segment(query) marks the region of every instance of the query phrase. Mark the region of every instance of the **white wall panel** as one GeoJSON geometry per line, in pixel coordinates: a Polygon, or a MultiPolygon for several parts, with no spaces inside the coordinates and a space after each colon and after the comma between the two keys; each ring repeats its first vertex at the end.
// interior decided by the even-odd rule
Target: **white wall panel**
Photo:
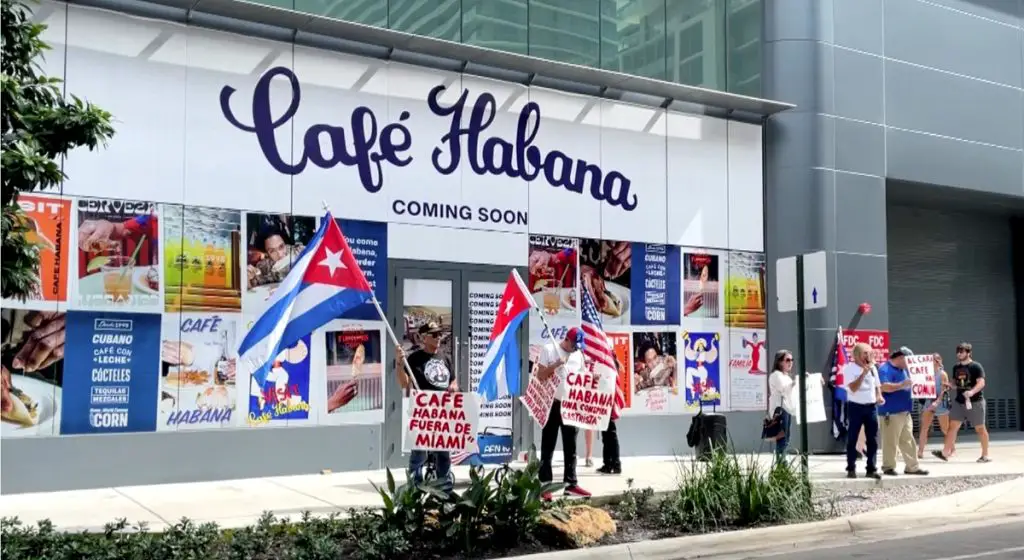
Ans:
{"type": "Polygon", "coordinates": [[[729,199],[729,248],[734,249],[760,252],[764,250],[764,207],[762,162],[762,130],[761,126],[729,121],[728,127],[729,199]]]}
{"type": "Polygon", "coordinates": [[[667,153],[668,185],[667,199],[668,217],[668,243],[684,246],[726,248],[729,241],[729,183],[726,121],[710,117],[668,113],[667,153]]]}
{"type": "Polygon", "coordinates": [[[527,261],[529,235],[490,231],[466,231],[465,229],[391,223],[388,227],[388,253],[390,259],[409,259],[413,260],[515,266],[525,266],[527,261]]]}

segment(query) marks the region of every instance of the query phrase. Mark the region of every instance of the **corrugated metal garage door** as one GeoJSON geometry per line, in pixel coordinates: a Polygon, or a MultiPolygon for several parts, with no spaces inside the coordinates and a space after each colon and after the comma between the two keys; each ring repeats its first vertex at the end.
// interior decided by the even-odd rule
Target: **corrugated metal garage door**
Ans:
{"type": "Polygon", "coordinates": [[[955,358],[955,347],[962,339],[973,343],[975,359],[984,365],[987,374],[988,426],[991,431],[1018,430],[1018,397],[1017,346],[1010,221],[1003,217],[985,214],[894,206],[887,208],[889,325],[893,347],[905,345],[917,353],[940,352],[948,369],[955,358]]]}

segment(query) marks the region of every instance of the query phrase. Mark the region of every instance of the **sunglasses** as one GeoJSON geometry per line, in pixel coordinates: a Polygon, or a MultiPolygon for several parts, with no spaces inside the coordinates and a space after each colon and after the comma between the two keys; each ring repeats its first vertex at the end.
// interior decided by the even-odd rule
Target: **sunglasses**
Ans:
{"type": "Polygon", "coordinates": [[[962,348],[957,348],[956,351],[956,353],[968,353],[969,351],[968,349],[962,348]]]}
{"type": "Polygon", "coordinates": [[[783,362],[790,363],[794,361],[793,358],[789,357],[785,358],[784,358],[783,362]]]}

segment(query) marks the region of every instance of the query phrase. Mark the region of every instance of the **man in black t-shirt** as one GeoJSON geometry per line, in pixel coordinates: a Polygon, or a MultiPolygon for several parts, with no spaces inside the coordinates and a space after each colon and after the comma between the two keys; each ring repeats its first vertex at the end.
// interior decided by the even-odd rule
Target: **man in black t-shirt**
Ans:
{"type": "Polygon", "coordinates": [[[963,422],[969,421],[978,435],[981,445],[981,456],[978,460],[979,463],[987,463],[991,461],[989,457],[989,436],[986,425],[986,404],[983,392],[986,384],[984,368],[972,358],[972,345],[966,341],[957,346],[957,361],[950,373],[950,378],[956,392],[949,416],[950,425],[946,433],[944,450],[932,452],[938,459],[947,460],[951,456],[959,429],[963,422]]]}
{"type": "MultiPolygon", "coordinates": [[[[408,355],[407,360],[411,372],[407,372],[403,359],[405,352],[401,346],[396,347],[396,369],[399,385],[407,394],[410,388],[425,391],[442,391],[457,392],[458,387],[454,370],[448,357],[438,354],[443,329],[435,322],[431,321],[421,326],[418,331],[421,342],[419,348],[408,355]]],[[[437,479],[444,482],[447,490],[451,491],[449,476],[451,465],[451,453],[444,451],[428,451],[413,450],[409,460],[409,471],[417,484],[422,482],[422,469],[430,456],[435,460],[437,479]]]]}

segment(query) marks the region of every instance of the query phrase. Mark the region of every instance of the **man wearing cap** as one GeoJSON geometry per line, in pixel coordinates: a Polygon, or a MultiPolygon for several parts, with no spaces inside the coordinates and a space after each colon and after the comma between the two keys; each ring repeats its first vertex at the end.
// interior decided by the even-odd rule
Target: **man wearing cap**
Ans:
{"type": "Polygon", "coordinates": [[[981,456],[976,462],[983,463],[991,462],[989,455],[989,436],[986,425],[986,403],[983,392],[986,386],[985,372],[981,364],[973,360],[972,345],[968,342],[961,342],[956,349],[957,361],[952,370],[952,382],[957,391],[950,412],[950,423],[946,434],[944,450],[932,452],[938,458],[946,462],[952,454],[960,427],[966,421],[971,423],[979,437],[981,448],[981,456]]]}
{"type": "Polygon", "coordinates": [[[906,347],[902,347],[891,354],[889,361],[878,368],[879,381],[885,398],[878,411],[881,425],[882,473],[889,476],[896,476],[897,448],[903,458],[905,465],[904,474],[927,475],[927,471],[920,468],[917,456],[917,449],[913,434],[913,424],[911,413],[913,407],[912,390],[912,379],[906,365],[906,356],[914,354],[906,347]]]}
{"type": "MultiPolygon", "coordinates": [[[[556,398],[553,402],[547,421],[542,429],[541,458],[539,477],[541,482],[548,483],[553,479],[552,460],[560,431],[562,439],[564,466],[563,481],[566,485],[565,492],[568,496],[589,497],[591,494],[578,486],[576,475],[576,445],[577,431],[575,427],[563,424],[561,413],[561,402],[556,398]]],[[[569,329],[562,341],[556,344],[553,340],[545,345],[538,360],[537,378],[542,381],[546,381],[560,372],[572,353],[579,351],[583,344],[583,332],[574,327],[569,329]]],[[[543,498],[550,501],[551,496],[547,494],[543,498]]],[[[564,384],[564,371],[561,380],[564,384]]]]}
{"type": "MultiPolygon", "coordinates": [[[[451,361],[445,356],[438,354],[443,330],[438,323],[431,321],[418,328],[420,347],[403,360],[405,353],[400,345],[396,347],[396,369],[399,385],[406,392],[411,388],[426,391],[459,391],[451,361]],[[406,371],[406,360],[411,371],[406,371]]],[[[416,484],[422,482],[422,470],[430,455],[435,461],[437,479],[450,486],[449,475],[452,460],[448,451],[429,451],[415,450],[410,453],[409,470],[416,484]]]]}

